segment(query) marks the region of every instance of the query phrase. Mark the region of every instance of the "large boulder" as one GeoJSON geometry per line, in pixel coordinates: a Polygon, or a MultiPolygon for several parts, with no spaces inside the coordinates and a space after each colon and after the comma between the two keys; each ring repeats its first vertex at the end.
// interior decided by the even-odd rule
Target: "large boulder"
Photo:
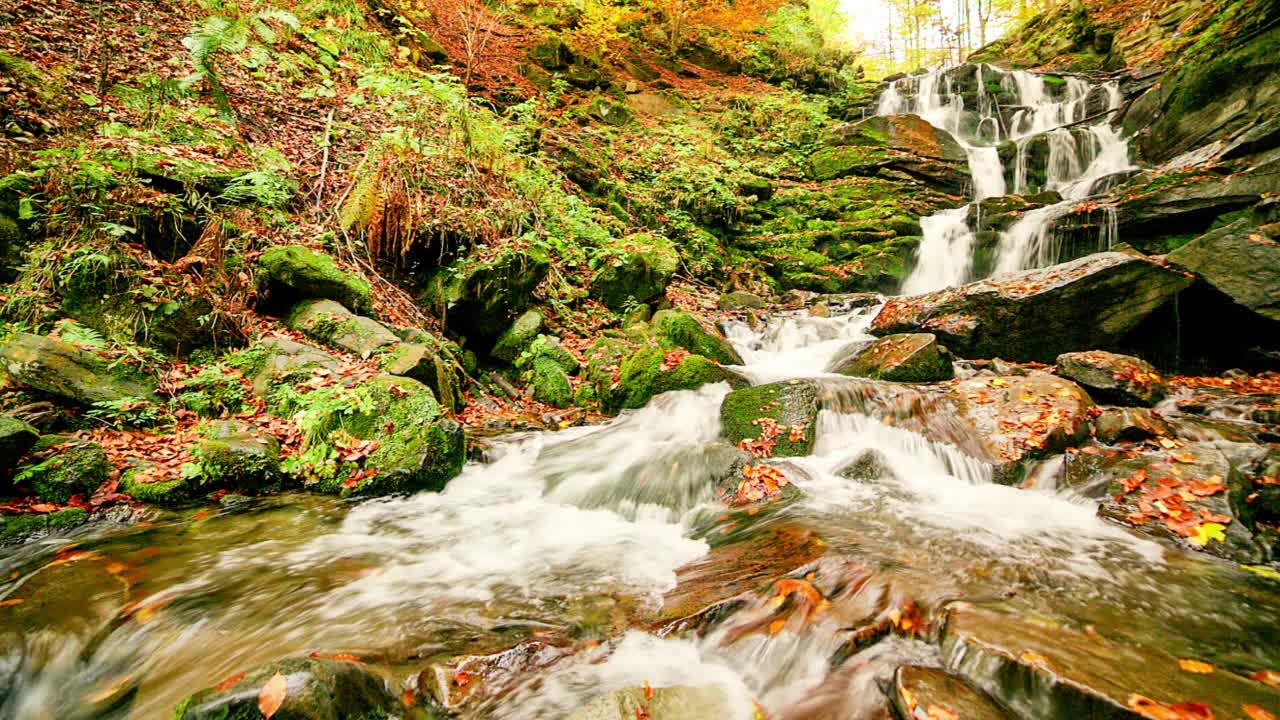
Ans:
{"type": "Polygon", "coordinates": [[[587,377],[603,409],[609,412],[644,407],[653,396],[672,391],[696,389],[704,385],[724,382],[733,387],[743,387],[748,381],[739,374],[702,355],[691,354],[683,350],[670,350],[647,344],[633,350],[624,343],[609,342],[607,338],[588,351],[587,377]]]}
{"type": "Polygon", "coordinates": [[[930,382],[951,379],[954,374],[950,352],[938,342],[934,335],[927,333],[893,334],[879,339],[860,349],[850,357],[841,360],[831,371],[845,375],[903,382],[930,382]]]}
{"type": "Polygon", "coordinates": [[[454,411],[460,410],[464,403],[463,394],[467,378],[461,354],[456,345],[420,331],[412,331],[406,334],[407,341],[397,345],[382,356],[382,369],[389,374],[408,377],[423,383],[433,391],[438,401],[447,408],[454,411]]]}
{"type": "Polygon", "coordinates": [[[213,488],[258,489],[273,484],[278,480],[280,471],[280,442],[273,436],[236,422],[224,422],[214,426],[205,438],[198,442],[195,452],[201,473],[201,483],[213,488]]]}
{"type": "Polygon", "coordinates": [[[488,348],[533,301],[533,293],[546,276],[551,266],[550,257],[542,250],[535,248],[506,250],[487,260],[464,260],[457,266],[446,269],[433,277],[422,298],[426,306],[443,319],[452,331],[485,343],[488,348]]]}
{"type": "Polygon", "coordinates": [[[315,298],[333,300],[358,313],[369,313],[372,309],[369,283],[355,274],[338,268],[331,257],[302,246],[269,247],[257,260],[264,287],[271,298],[287,307],[300,299],[315,298]]]}
{"type": "Polygon", "coordinates": [[[305,481],[312,489],[344,496],[401,494],[428,490],[437,491],[461,471],[465,458],[465,438],[461,425],[445,415],[430,388],[410,378],[388,375],[380,375],[354,387],[336,386],[322,389],[300,396],[296,416],[307,435],[307,450],[333,440],[338,430],[357,441],[372,441],[364,450],[363,462],[339,459],[335,466],[322,465],[323,469],[305,481]]]}
{"type": "Polygon", "coordinates": [[[0,414],[0,480],[6,477],[17,463],[35,444],[39,438],[39,433],[35,428],[20,419],[0,414]]]}
{"type": "Polygon", "coordinates": [[[1004,377],[978,376],[957,382],[948,393],[956,408],[956,415],[973,430],[968,435],[981,441],[979,456],[998,465],[998,481],[1011,483],[1022,479],[1013,471],[1019,461],[1061,451],[1087,438],[1094,403],[1085,390],[1072,382],[1047,373],[1037,372],[1025,375],[1004,377]]]}
{"type": "Polygon", "coordinates": [[[1153,406],[1165,397],[1167,389],[1163,378],[1152,365],[1136,357],[1102,351],[1093,350],[1060,354],[1055,362],[1057,374],[1075,381],[1086,387],[1099,399],[1125,405],[1153,406]]]}
{"type": "Polygon", "coordinates": [[[1169,254],[1168,261],[1179,268],[1192,272],[1236,303],[1272,321],[1280,322],[1280,243],[1275,239],[1280,230],[1275,224],[1259,228],[1245,218],[1206,233],[1169,254]]]}
{"type": "Polygon", "coordinates": [[[250,378],[255,394],[266,396],[272,388],[282,381],[304,375],[316,370],[332,370],[338,367],[339,359],[313,347],[285,337],[269,337],[261,340],[245,353],[253,359],[244,373],[250,378]]]}
{"type": "Polygon", "coordinates": [[[1175,432],[1174,427],[1155,411],[1147,408],[1109,407],[1103,409],[1094,421],[1095,438],[1102,443],[1113,444],[1120,442],[1138,442],[1146,440],[1173,436],[1175,432]]]}
{"type": "Polygon", "coordinates": [[[39,439],[31,449],[27,461],[19,467],[14,479],[15,483],[30,488],[42,499],[57,504],[64,504],[75,495],[89,496],[104,482],[108,480],[112,467],[104,450],[99,444],[56,435],[48,435],[39,439]]]}
{"type": "Polygon", "coordinates": [[[937,189],[954,194],[963,193],[970,180],[967,167],[967,155],[963,147],[945,130],[937,128],[915,115],[874,116],[857,123],[839,126],[829,133],[827,145],[809,158],[809,176],[816,180],[828,180],[845,177],[904,174],[937,189]]]}
{"type": "Polygon", "coordinates": [[[655,235],[642,234],[629,237],[608,248],[598,256],[603,262],[603,267],[592,277],[590,289],[592,296],[614,311],[620,311],[632,304],[647,303],[662,296],[679,266],[679,255],[671,241],[655,235]]]}
{"type": "Polygon", "coordinates": [[[504,333],[498,338],[490,352],[493,357],[510,363],[514,363],[545,327],[545,317],[540,310],[534,308],[526,311],[518,317],[504,333]]]}
{"type": "Polygon", "coordinates": [[[383,325],[369,318],[353,314],[338,302],[324,299],[306,300],[295,306],[286,320],[287,327],[301,332],[308,337],[362,358],[368,358],[381,349],[391,347],[399,342],[399,338],[383,325]]]}
{"type": "Polygon", "coordinates": [[[40,391],[86,405],[130,399],[154,399],[155,382],[123,363],[112,364],[97,354],[60,340],[18,331],[0,347],[0,361],[5,372],[16,382],[40,391]]]}
{"type": "Polygon", "coordinates": [[[174,709],[173,720],[226,720],[230,718],[261,718],[259,699],[264,695],[282,695],[282,701],[273,717],[283,720],[337,720],[341,718],[370,718],[397,715],[403,708],[381,679],[359,662],[318,657],[288,659],[268,664],[247,672],[235,682],[225,682],[187,697],[174,709]],[[282,691],[263,691],[272,683],[283,684],[282,691]]]}
{"type": "Polygon", "coordinates": [[[710,329],[694,316],[685,312],[673,310],[666,310],[656,313],[651,322],[653,331],[666,348],[682,348],[692,353],[706,357],[722,364],[739,365],[743,364],[743,359],[729,341],[718,330],[710,329]]]}
{"type": "Polygon", "coordinates": [[[808,455],[812,452],[816,436],[815,425],[820,408],[818,383],[810,381],[789,381],[739,389],[727,394],[720,408],[722,433],[730,441],[760,457],[783,457],[808,455]]]}
{"type": "Polygon", "coordinates": [[[1053,362],[1060,353],[1113,346],[1145,318],[1190,284],[1191,279],[1142,257],[1108,251],[1043,269],[1012,273],[935,293],[890,299],[872,323],[871,332],[878,335],[908,332],[931,332],[960,357],[977,358],[999,357],[1011,360],[1053,362]]]}

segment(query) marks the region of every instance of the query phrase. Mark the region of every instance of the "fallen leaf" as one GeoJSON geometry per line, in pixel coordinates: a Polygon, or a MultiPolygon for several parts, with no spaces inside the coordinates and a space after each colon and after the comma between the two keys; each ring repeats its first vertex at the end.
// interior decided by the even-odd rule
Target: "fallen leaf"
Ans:
{"type": "Polygon", "coordinates": [[[270,720],[279,710],[283,704],[288,692],[288,685],[286,677],[278,672],[267,681],[260,692],[258,699],[258,707],[266,720],[270,720]]]}
{"type": "Polygon", "coordinates": [[[1033,652],[1028,650],[1021,653],[1020,658],[1021,661],[1031,665],[1046,669],[1049,667],[1049,661],[1047,657],[1041,654],[1033,652]]]}
{"type": "Polygon", "coordinates": [[[354,655],[343,653],[332,656],[333,660],[345,661],[357,664],[364,665],[365,663],[354,655]]]}
{"type": "Polygon", "coordinates": [[[1142,716],[1151,720],[1215,720],[1212,710],[1202,703],[1194,702],[1187,702],[1174,705],[1162,703],[1138,694],[1131,694],[1128,700],[1127,707],[1142,716]]]}
{"type": "Polygon", "coordinates": [[[646,680],[644,688],[644,696],[646,701],[652,700],[654,693],[653,689],[648,680],[646,680]]]}
{"type": "Polygon", "coordinates": [[[17,598],[5,599],[7,600],[0,601],[0,607],[7,607],[17,605],[23,603],[25,599],[17,598]]]}
{"type": "Polygon", "coordinates": [[[1210,674],[1214,672],[1215,668],[1212,664],[1191,659],[1179,659],[1178,664],[1183,671],[1194,674],[1210,674]]]}
{"type": "Polygon", "coordinates": [[[1244,705],[1241,710],[1253,720],[1276,720],[1276,716],[1273,714],[1256,705],[1244,705]]]}
{"type": "Polygon", "coordinates": [[[246,676],[246,671],[240,671],[229,676],[220,682],[215,686],[215,690],[219,693],[225,692],[238,683],[246,676]]]}
{"type": "Polygon", "coordinates": [[[1202,547],[1206,546],[1210,540],[1216,540],[1224,543],[1226,539],[1224,534],[1225,526],[1216,522],[1206,522],[1197,526],[1194,535],[1188,538],[1188,542],[1195,546],[1202,547]]]}
{"type": "Polygon", "coordinates": [[[925,712],[925,720],[961,720],[960,716],[956,713],[946,708],[935,705],[929,705],[925,712]]]}
{"type": "Polygon", "coordinates": [[[1262,670],[1254,673],[1250,676],[1251,679],[1273,687],[1280,687],[1280,672],[1272,670],[1262,670]]]}

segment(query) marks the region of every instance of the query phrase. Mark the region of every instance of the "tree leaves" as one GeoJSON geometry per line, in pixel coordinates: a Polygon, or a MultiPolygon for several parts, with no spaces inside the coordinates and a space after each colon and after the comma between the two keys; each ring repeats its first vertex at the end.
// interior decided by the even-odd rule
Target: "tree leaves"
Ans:
{"type": "Polygon", "coordinates": [[[1211,674],[1216,670],[1212,664],[1192,659],[1178,659],[1179,667],[1185,672],[1196,674],[1211,674]]]}
{"type": "Polygon", "coordinates": [[[288,684],[285,676],[278,672],[268,680],[260,691],[258,699],[258,707],[266,720],[270,720],[279,710],[283,704],[288,692],[288,684]]]}

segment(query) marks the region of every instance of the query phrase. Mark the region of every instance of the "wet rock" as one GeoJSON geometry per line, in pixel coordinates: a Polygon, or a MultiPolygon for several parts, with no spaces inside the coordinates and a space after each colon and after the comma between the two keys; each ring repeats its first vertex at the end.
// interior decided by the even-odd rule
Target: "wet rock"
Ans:
{"type": "Polygon", "coordinates": [[[1203,675],[1179,670],[1177,659],[1145,646],[1125,644],[1038,619],[957,603],[950,607],[942,641],[943,652],[951,671],[962,675],[1022,717],[1100,717],[1175,717],[1171,710],[1160,716],[1145,703],[1152,701],[1170,706],[1192,701],[1206,705],[1216,718],[1244,718],[1240,706],[1252,704],[1264,708],[1280,708],[1280,691],[1223,670],[1203,675]]]}
{"type": "Polygon", "coordinates": [[[1139,358],[1102,351],[1093,350],[1060,354],[1056,361],[1056,373],[1086,386],[1097,398],[1125,405],[1153,406],[1165,397],[1167,391],[1164,380],[1153,366],[1139,358]]]}
{"type": "Polygon", "coordinates": [[[723,436],[740,447],[759,448],[764,456],[788,457],[809,455],[812,451],[815,439],[815,424],[820,407],[818,385],[810,381],[788,381],[739,389],[728,394],[721,405],[720,414],[723,436]]]}
{"type": "Polygon", "coordinates": [[[723,335],[715,330],[709,329],[691,314],[674,310],[663,310],[656,314],[651,323],[654,332],[666,347],[678,347],[726,365],[742,365],[743,361],[740,355],[723,335]]]}
{"type": "Polygon", "coordinates": [[[762,309],[766,307],[766,302],[757,295],[743,291],[736,291],[722,294],[718,300],[718,307],[723,310],[735,311],[746,310],[762,309]]]}
{"type": "Polygon", "coordinates": [[[718,687],[701,687],[671,686],[653,688],[635,687],[618,690],[599,696],[568,715],[566,720],[632,720],[645,716],[651,720],[717,720],[734,716],[729,701],[718,687]]]}
{"type": "Polygon", "coordinates": [[[829,306],[823,302],[819,302],[809,306],[808,314],[813,317],[827,318],[831,316],[831,311],[829,306]]]}
{"type": "Polygon", "coordinates": [[[1101,442],[1111,444],[1122,442],[1137,442],[1162,437],[1172,437],[1175,433],[1174,427],[1157,412],[1148,408],[1106,407],[1094,420],[1095,437],[1101,442]]]}
{"type": "Polygon", "coordinates": [[[1001,357],[1010,360],[1052,362],[1061,353],[1113,346],[1150,314],[1190,284],[1190,279],[1141,257],[1109,251],[1043,269],[1012,273],[951,289],[918,296],[891,298],[872,323],[871,331],[878,335],[906,332],[933,332],[948,348],[964,358],[1001,357]]]}
{"type": "Polygon", "coordinates": [[[1013,720],[1014,716],[988,695],[962,678],[940,669],[916,666],[902,666],[895,672],[894,689],[892,700],[901,717],[930,719],[961,718],[965,720],[1013,720]]]}
{"type": "MultiPolygon", "coordinates": [[[[624,349],[622,359],[617,359],[617,381],[613,382],[613,374],[606,363],[602,368],[597,359],[597,370],[588,372],[603,408],[609,412],[643,407],[653,397],[662,393],[677,390],[693,390],[707,384],[725,382],[734,388],[748,385],[746,378],[708,358],[700,355],[689,355],[679,359],[674,366],[667,362],[667,352],[661,347],[645,346],[627,355],[624,349]]],[[[608,357],[601,358],[608,363],[608,357]]]]}
{"type": "MultiPolygon", "coordinates": [[[[47,514],[31,513],[16,515],[0,516],[0,544],[23,542],[52,533],[69,530],[82,525],[89,520],[89,512],[81,508],[64,508],[47,514]]],[[[76,598],[82,602],[82,597],[76,598]]]]}
{"type": "Polygon", "coordinates": [[[223,720],[227,718],[252,718],[263,717],[257,707],[262,688],[278,674],[283,676],[287,685],[282,705],[274,717],[284,720],[337,720],[341,718],[363,718],[386,717],[403,709],[382,680],[360,664],[346,661],[307,657],[286,659],[254,669],[229,687],[205,689],[183,700],[174,710],[173,720],[223,720]]]}
{"type": "Polygon", "coordinates": [[[6,478],[19,461],[35,444],[39,438],[39,433],[35,428],[20,419],[0,414],[0,479],[6,478]]]}
{"type": "Polygon", "coordinates": [[[833,371],[844,375],[900,382],[931,382],[950,379],[954,374],[950,352],[940,344],[934,335],[927,333],[889,335],[876,340],[839,364],[833,371]]]}
{"type": "Polygon", "coordinates": [[[592,277],[590,288],[591,295],[612,310],[621,311],[630,305],[648,303],[662,296],[679,266],[679,256],[671,241],[655,235],[644,234],[631,236],[603,250],[604,266],[592,277]]]}
{"type": "Polygon", "coordinates": [[[257,356],[252,372],[245,373],[251,376],[251,383],[256,394],[266,396],[272,387],[280,381],[306,374],[318,369],[331,370],[338,367],[339,362],[337,358],[313,347],[285,337],[269,337],[262,340],[249,350],[257,356]]]}
{"type": "Polygon", "coordinates": [[[0,362],[5,372],[16,383],[85,405],[130,399],[155,400],[155,382],[122,363],[111,365],[98,355],[57,339],[17,331],[0,348],[0,362]]]}
{"type": "Polygon", "coordinates": [[[1271,232],[1264,231],[1246,219],[1242,219],[1223,227],[1208,232],[1169,254],[1168,260],[1171,264],[1197,274],[1203,280],[1238,304],[1271,321],[1280,321],[1280,244],[1274,236],[1277,229],[1271,225],[1271,232]]]}
{"type": "Polygon", "coordinates": [[[869,449],[861,453],[849,463],[836,472],[839,476],[857,482],[869,482],[886,478],[891,478],[895,475],[884,454],[877,450],[869,449]]]}
{"type": "Polygon", "coordinates": [[[1101,517],[1155,537],[1171,540],[1185,547],[1240,562],[1256,562],[1262,559],[1262,554],[1252,535],[1252,510],[1245,498],[1252,488],[1225,452],[1257,447],[1218,442],[1208,443],[1177,444],[1170,448],[1141,453],[1106,465],[1092,477],[1092,482],[1106,481],[1107,493],[1098,511],[1101,517]]]}
{"type": "Polygon", "coordinates": [[[200,496],[200,487],[197,476],[190,474],[183,474],[167,479],[157,479],[153,476],[154,463],[143,461],[134,461],[122,475],[118,488],[121,493],[128,495],[137,501],[160,506],[181,506],[189,503],[200,496]]]}
{"type": "Polygon", "coordinates": [[[200,468],[202,484],[214,488],[232,488],[259,489],[270,485],[278,480],[280,469],[280,445],[278,440],[270,434],[255,431],[251,426],[233,422],[224,422],[216,425],[210,432],[209,436],[199,441],[195,453],[200,468]]]}
{"type": "Polygon", "coordinates": [[[339,269],[331,257],[302,246],[269,247],[257,260],[266,290],[272,300],[288,307],[298,300],[316,298],[336,301],[355,313],[369,313],[372,309],[369,283],[355,274],[339,269]]]}
{"type": "MultiPolygon", "coordinates": [[[[988,377],[979,376],[958,382],[948,393],[955,404],[957,414],[976,431],[973,435],[981,439],[985,457],[998,464],[1007,464],[1060,451],[1088,437],[1093,401],[1083,389],[1071,381],[1037,371],[1024,376],[988,377]]],[[[1001,478],[1002,482],[1013,483],[1021,479],[1015,475],[1001,478]]]]}
{"type": "Polygon", "coordinates": [[[453,332],[484,343],[492,343],[506,331],[517,317],[532,304],[534,291],[546,276],[551,264],[548,254],[536,248],[506,250],[485,261],[462,261],[459,265],[445,269],[432,278],[421,299],[430,311],[442,318],[453,332]]]}
{"type": "Polygon", "coordinates": [[[99,444],[56,435],[48,435],[39,439],[31,449],[26,461],[19,467],[14,479],[14,483],[31,488],[41,499],[57,504],[64,504],[75,495],[88,496],[108,479],[112,469],[104,449],[99,444]]]}
{"type": "Polygon", "coordinates": [[[827,137],[827,146],[809,158],[809,176],[817,180],[828,180],[845,177],[883,175],[889,177],[904,175],[946,192],[961,193],[969,181],[967,169],[967,156],[963,148],[947,131],[937,128],[915,115],[874,116],[857,123],[838,126],[827,137]]]}
{"type": "Polygon", "coordinates": [[[444,414],[430,389],[415,380],[391,375],[380,375],[352,389],[336,387],[310,393],[305,397],[309,404],[301,409],[301,423],[315,429],[314,437],[327,438],[336,430],[341,429],[356,439],[377,441],[377,448],[366,457],[362,466],[377,472],[351,481],[356,474],[349,464],[340,464],[332,476],[315,479],[309,487],[319,491],[347,496],[385,495],[442,489],[446,483],[460,472],[465,459],[465,439],[462,427],[444,414]]]}
{"type": "Polygon", "coordinates": [[[301,302],[291,311],[286,321],[287,327],[301,332],[310,338],[363,358],[368,358],[380,350],[395,345],[400,339],[384,326],[372,319],[353,314],[342,305],[332,300],[318,299],[301,302]]]}
{"type": "Polygon", "coordinates": [[[541,311],[535,308],[528,310],[518,317],[506,331],[496,341],[490,353],[495,358],[512,363],[524,352],[545,327],[545,318],[541,311]]]}

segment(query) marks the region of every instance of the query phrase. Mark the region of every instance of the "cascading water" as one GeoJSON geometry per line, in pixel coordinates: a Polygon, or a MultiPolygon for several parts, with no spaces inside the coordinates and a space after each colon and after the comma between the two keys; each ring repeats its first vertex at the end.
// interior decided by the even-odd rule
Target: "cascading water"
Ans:
{"type": "MultiPolygon", "coordinates": [[[[1058,613],[1078,625],[1124,620],[1123,632],[1162,637],[1170,626],[1193,635],[1199,649],[1237,642],[1201,612],[1245,614],[1260,628],[1280,620],[1280,603],[1256,590],[1238,599],[1221,589],[1218,569],[1166,573],[1161,547],[1099,520],[1093,504],[1065,492],[993,485],[992,466],[961,449],[979,438],[932,405],[928,387],[850,379],[824,372],[846,345],[870,338],[865,332],[878,307],[829,318],[781,314],[759,329],[735,323],[728,333],[748,363],[742,370],[759,381],[817,377],[824,395],[812,456],[758,461],[781,470],[804,495],[775,511],[728,516],[713,490],[726,456],[718,421],[726,385],[666,394],[606,425],[496,439],[485,462],[474,461],[442,491],[345,506],[326,499],[291,500],[193,522],[178,519],[75,539],[75,554],[60,553],[72,539],[55,540],[0,557],[0,600],[23,599],[42,586],[42,601],[0,605],[0,717],[125,717],[95,710],[97,698],[129,694],[132,718],[167,717],[179,698],[265,661],[317,651],[372,657],[389,676],[417,675],[426,659],[489,652],[532,638],[607,638],[602,646],[576,646],[575,654],[459,711],[464,718],[561,718],[613,689],[684,686],[706,689],[721,718],[751,718],[757,702],[769,717],[870,717],[896,666],[947,662],[931,642],[891,637],[848,656],[851,612],[879,613],[913,599],[936,605],[960,596],[992,597],[1014,592],[1034,614],[1058,613]],[[750,576],[707,632],[645,633],[652,613],[692,566],[707,562],[720,584],[752,556],[716,560],[717,551],[759,536],[762,549],[776,546],[769,532],[821,535],[817,580],[852,573],[857,582],[832,582],[832,609],[774,621],[775,601],[752,593],[780,575],[750,576]],[[846,469],[867,452],[879,458],[872,471],[849,476],[846,469]],[[933,441],[902,427],[904,421],[923,423],[949,442],[933,441]],[[1152,604],[1153,587],[1181,601],[1152,604]]],[[[806,561],[802,556],[773,571],[782,574],[806,561]]]]}
{"type": "MultiPolygon", "coordinates": [[[[1072,210],[1079,201],[1091,196],[1104,180],[1131,169],[1127,140],[1107,122],[1123,98],[1115,82],[1094,85],[1077,77],[1056,78],[1054,89],[1044,75],[979,65],[935,71],[896,80],[882,93],[877,110],[882,115],[912,113],[949,132],[967,150],[975,202],[1012,192],[1018,194],[1044,190],[1057,191],[1063,200],[1030,212],[1000,235],[996,246],[996,273],[1045,266],[1059,261],[1059,247],[1053,232],[1054,223],[1072,210]],[[1005,168],[1001,159],[1000,143],[1012,145],[1011,167],[1005,168]],[[1098,117],[1097,124],[1082,126],[1093,109],[1098,117]],[[994,89],[987,80],[999,77],[994,89]]],[[[903,283],[902,293],[915,294],[958,285],[975,279],[973,257],[978,241],[967,221],[968,210],[946,210],[921,220],[922,236],[913,270],[903,283]]],[[[1114,240],[1112,225],[1101,232],[1099,249],[1106,249],[1114,240]]]]}

